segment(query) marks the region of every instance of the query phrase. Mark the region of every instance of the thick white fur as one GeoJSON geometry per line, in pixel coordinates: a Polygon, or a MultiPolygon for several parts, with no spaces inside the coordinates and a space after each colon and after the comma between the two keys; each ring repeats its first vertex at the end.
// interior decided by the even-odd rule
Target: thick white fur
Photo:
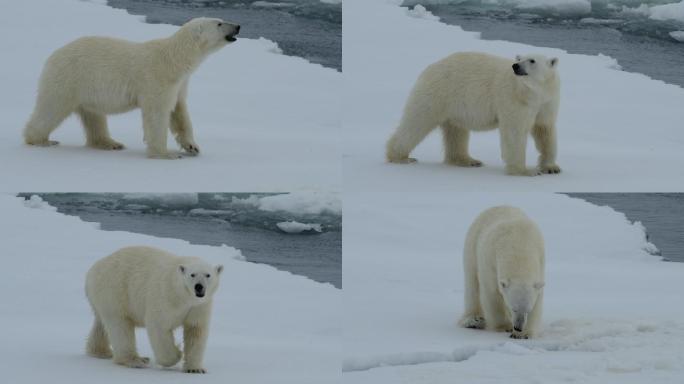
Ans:
{"type": "Polygon", "coordinates": [[[412,150],[433,130],[438,126],[442,127],[446,163],[468,167],[481,166],[482,162],[469,156],[468,145],[470,131],[481,131],[499,128],[502,157],[506,165],[506,173],[514,175],[536,175],[540,173],[557,173],[561,171],[556,162],[556,120],[559,102],[560,81],[556,69],[558,60],[536,55],[517,57],[515,61],[481,53],[455,53],[427,67],[418,79],[407,101],[401,122],[394,134],[387,143],[386,156],[388,161],[399,163],[415,162],[409,156],[412,150]],[[531,132],[539,152],[538,169],[526,169],[525,152],[528,136],[531,132]],[[526,73],[525,77],[516,75],[512,67],[516,62],[526,73]]]}
{"type": "Polygon", "coordinates": [[[184,371],[194,373],[206,373],[202,361],[208,334],[213,295],[217,289],[222,266],[213,267],[198,258],[190,257],[179,257],[155,248],[137,246],[124,248],[96,262],[87,273],[86,284],[86,294],[96,317],[87,342],[86,350],[89,355],[100,358],[113,358],[115,363],[131,367],[141,368],[149,365],[149,358],[139,356],[136,347],[134,327],[146,327],[157,364],[168,367],[177,364],[183,355],[176,345],[173,334],[174,329],[182,326],[184,330],[184,371]],[[201,284],[207,289],[204,297],[197,297],[194,291],[195,284],[201,284]]]}
{"type": "Polygon", "coordinates": [[[54,52],[46,62],[41,76],[36,106],[24,131],[25,143],[44,147],[58,143],[49,139],[49,135],[73,112],[79,115],[85,130],[87,145],[102,149],[121,149],[125,147],[111,138],[107,126],[106,115],[126,112],[136,108],[142,108],[144,139],[147,145],[148,156],[154,158],[179,158],[167,152],[167,132],[170,128],[180,146],[190,154],[200,153],[195,140],[186,102],[189,76],[209,54],[226,45],[239,32],[239,26],[224,22],[220,19],[198,18],[185,23],[174,35],[167,38],[138,43],[106,37],[84,37],[70,43],[54,52]]]}
{"type": "Polygon", "coordinates": [[[463,256],[465,280],[465,312],[460,321],[460,325],[467,328],[487,329],[498,331],[512,331],[511,338],[527,338],[536,336],[539,331],[542,313],[545,259],[543,238],[537,226],[520,209],[508,206],[500,206],[488,209],[481,213],[471,226],[467,234],[463,256]]]}

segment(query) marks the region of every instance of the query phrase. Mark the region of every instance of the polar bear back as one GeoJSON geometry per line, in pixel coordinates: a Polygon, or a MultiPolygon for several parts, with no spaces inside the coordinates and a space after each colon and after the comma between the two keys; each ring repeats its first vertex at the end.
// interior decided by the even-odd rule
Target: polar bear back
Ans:
{"type": "Polygon", "coordinates": [[[453,54],[427,67],[420,76],[414,87],[407,105],[429,112],[433,115],[438,116],[440,121],[448,120],[475,130],[494,129],[497,123],[497,105],[508,103],[513,96],[515,79],[511,66],[514,61],[488,54],[471,52],[462,52],[453,54]]]}
{"type": "Polygon", "coordinates": [[[48,59],[40,82],[41,92],[51,89],[59,89],[63,98],[71,99],[69,104],[77,105],[96,112],[105,114],[122,113],[136,108],[139,103],[137,97],[151,82],[157,80],[150,77],[156,68],[151,61],[156,52],[154,41],[146,43],[136,43],[108,37],[82,37],[55,51],[48,59]],[[147,75],[139,71],[149,71],[147,75]]]}
{"type": "Polygon", "coordinates": [[[520,278],[533,281],[543,281],[544,267],[544,244],[542,236],[536,224],[519,208],[508,206],[497,206],[489,209],[480,214],[471,226],[467,236],[465,257],[471,258],[470,262],[475,266],[477,275],[481,281],[486,279],[489,284],[497,284],[498,278],[520,278]]]}

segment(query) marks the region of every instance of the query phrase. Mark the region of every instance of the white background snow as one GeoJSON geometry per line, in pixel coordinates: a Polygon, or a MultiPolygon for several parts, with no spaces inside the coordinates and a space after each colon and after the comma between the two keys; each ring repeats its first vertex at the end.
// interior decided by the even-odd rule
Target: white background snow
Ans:
{"type": "MultiPolygon", "coordinates": [[[[146,158],[139,111],[109,117],[109,127],[113,137],[127,146],[127,150],[107,152],[86,147],[80,122],[73,115],[54,132],[54,138],[62,144],[48,149],[24,146],[21,132],[34,106],[39,76],[44,62],[53,51],[76,38],[86,35],[110,36],[137,41],[144,41],[170,35],[177,30],[176,26],[143,24],[137,17],[101,4],[71,0],[22,0],[0,2],[0,45],[5,53],[0,64],[0,113],[3,117],[3,126],[0,132],[0,179],[14,191],[97,191],[106,192],[129,191],[229,191],[233,192],[313,190],[339,190],[341,182],[339,136],[342,75],[337,71],[307,62],[303,59],[276,54],[275,43],[265,40],[241,39],[209,57],[191,78],[188,104],[202,155],[171,161],[154,161],[146,158]]],[[[169,148],[176,150],[177,144],[170,138],[169,148]]]]}
{"type": "MultiPolygon", "coordinates": [[[[0,360],[5,371],[5,383],[185,383],[191,381],[207,383],[260,383],[313,384],[338,382],[340,362],[339,342],[341,330],[340,313],[341,291],[328,284],[323,284],[267,266],[243,261],[239,250],[227,246],[219,247],[193,245],[181,240],[160,238],[124,232],[99,231],[97,225],[57,213],[38,198],[25,203],[21,198],[0,194],[0,231],[3,235],[0,247],[6,278],[0,280],[2,303],[0,307],[0,326],[4,331],[0,345],[0,360]],[[120,248],[128,245],[150,245],[184,255],[199,256],[213,264],[223,264],[225,268],[215,300],[205,361],[208,375],[193,376],[181,372],[179,366],[170,369],[152,368],[136,370],[115,365],[112,361],[92,358],[84,354],[85,341],[92,323],[92,315],[84,293],[84,275],[94,262],[120,248]]],[[[137,343],[141,356],[153,356],[144,330],[139,330],[137,343]]],[[[177,332],[177,343],[183,339],[177,332]]]]}

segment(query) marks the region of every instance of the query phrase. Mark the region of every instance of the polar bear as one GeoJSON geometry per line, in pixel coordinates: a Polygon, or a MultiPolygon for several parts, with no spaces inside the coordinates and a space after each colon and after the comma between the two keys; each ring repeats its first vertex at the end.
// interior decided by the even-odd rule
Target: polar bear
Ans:
{"type": "Polygon", "coordinates": [[[78,39],[55,51],[46,62],[40,80],[36,106],[24,130],[24,138],[27,145],[48,146],[59,144],[49,139],[49,135],[73,112],[78,114],[84,127],[87,145],[96,148],[110,150],[119,150],[125,147],[111,138],[107,126],[106,115],[126,112],[139,107],[142,111],[144,139],[147,145],[148,157],[169,159],[181,156],[167,152],[167,130],[170,129],[181,148],[191,155],[198,155],[199,148],[195,141],[186,101],[189,76],[209,54],[234,41],[240,29],[239,25],[212,18],[196,18],[186,23],[171,37],[139,43],[104,37],[86,37],[78,39]]]}
{"type": "Polygon", "coordinates": [[[512,331],[510,338],[530,338],[538,334],[542,312],[545,255],[543,238],[537,226],[518,208],[507,206],[501,206],[488,209],[481,213],[471,226],[466,237],[463,260],[465,280],[465,312],[460,321],[460,325],[467,328],[486,329],[498,331],[512,331]]]}
{"type": "Polygon", "coordinates": [[[468,145],[470,131],[484,131],[499,128],[502,157],[506,165],[506,173],[513,175],[537,175],[541,173],[559,173],[560,169],[556,162],[557,147],[555,126],[559,103],[560,80],[557,71],[558,59],[537,55],[517,56],[515,62],[507,59],[481,53],[456,53],[429,66],[419,77],[407,101],[400,124],[386,145],[386,157],[389,162],[400,163],[410,163],[416,161],[408,155],[430,132],[439,125],[442,129],[446,163],[466,167],[480,167],[482,162],[469,156],[468,145]],[[525,164],[527,137],[528,133],[532,135],[540,154],[537,169],[527,169],[525,164]]]}
{"type": "Polygon", "coordinates": [[[149,358],[139,356],[136,347],[134,327],[146,327],[156,361],[160,365],[170,367],[179,362],[183,354],[176,346],[173,333],[175,328],[183,326],[184,352],[185,359],[183,370],[190,373],[206,373],[202,361],[208,335],[212,298],[219,284],[219,276],[223,269],[221,265],[213,267],[196,257],[179,257],[155,248],[137,246],[122,249],[96,262],[86,274],[86,295],[94,312],[95,320],[87,341],[86,354],[100,358],[113,358],[115,363],[130,367],[141,368],[149,365],[149,358]]]}

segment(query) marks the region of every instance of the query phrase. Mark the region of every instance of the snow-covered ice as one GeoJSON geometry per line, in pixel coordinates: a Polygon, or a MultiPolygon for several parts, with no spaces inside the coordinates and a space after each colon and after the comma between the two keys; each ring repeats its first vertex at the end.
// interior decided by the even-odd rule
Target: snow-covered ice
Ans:
{"type": "Polygon", "coordinates": [[[340,194],[336,192],[303,191],[267,196],[259,196],[253,195],[246,198],[241,198],[233,197],[233,203],[244,204],[248,204],[265,211],[282,211],[297,214],[310,214],[315,215],[326,214],[334,214],[338,215],[342,214],[342,202],[340,194]]]}
{"type": "MultiPolygon", "coordinates": [[[[22,131],[34,106],[38,80],[44,62],[53,51],[76,38],[86,35],[109,36],[138,41],[168,36],[177,30],[177,26],[144,24],[137,17],[99,3],[74,0],[23,0],[0,2],[0,43],[5,53],[0,64],[0,113],[3,117],[3,128],[0,132],[0,178],[15,191],[71,191],[92,192],[192,191],[273,192],[305,189],[339,190],[341,185],[340,144],[339,136],[342,76],[338,71],[310,63],[303,59],[281,55],[276,43],[265,39],[241,39],[207,58],[191,78],[188,102],[196,139],[202,152],[200,156],[171,161],[155,161],[146,158],[139,111],[108,117],[112,137],[128,146],[125,151],[104,151],[87,148],[80,123],[72,115],[52,135],[62,144],[49,148],[35,148],[23,144],[22,131]]],[[[179,146],[169,137],[169,148],[176,151],[179,146]]]]}
{"type": "Polygon", "coordinates": [[[653,254],[655,247],[647,242],[643,226],[629,222],[623,214],[563,195],[546,193],[476,193],[472,192],[421,194],[416,187],[408,187],[400,193],[357,192],[345,194],[345,220],[343,277],[344,301],[343,382],[352,384],[413,383],[447,384],[460,383],[545,383],[568,382],[595,383],[677,383],[684,374],[684,308],[680,303],[684,264],[665,262],[653,254]],[[508,334],[459,328],[457,322],[463,311],[463,290],[462,250],[467,228],[482,210],[501,203],[520,207],[539,225],[546,241],[546,280],[542,334],[540,338],[520,341],[509,339],[508,334]]]}
{"type": "Polygon", "coordinates": [[[315,232],[322,232],[322,228],[321,224],[313,223],[302,223],[294,221],[287,221],[285,222],[281,222],[276,224],[277,227],[284,232],[289,233],[315,232]]]}
{"type": "MultiPolygon", "coordinates": [[[[339,350],[341,329],[340,314],[341,291],[328,284],[323,284],[264,265],[244,262],[240,251],[228,246],[217,247],[192,245],[184,241],[123,232],[100,231],[96,224],[83,222],[78,218],[57,213],[37,196],[28,201],[9,195],[0,195],[0,231],[3,235],[0,249],[6,277],[0,280],[0,289],[3,293],[0,309],[0,328],[5,330],[0,348],[0,359],[4,367],[3,383],[184,383],[194,379],[209,383],[256,383],[314,384],[339,382],[341,356],[339,350]],[[180,372],[180,368],[164,369],[157,367],[139,370],[118,366],[110,361],[85,356],[85,341],[92,323],[92,315],[84,293],[85,274],[94,262],[120,248],[128,245],[148,245],[168,250],[178,254],[199,256],[214,264],[222,263],[225,267],[215,299],[208,344],[204,359],[208,374],[199,378],[180,372]]],[[[137,344],[142,356],[153,356],[145,331],[139,329],[137,344]]],[[[177,343],[182,340],[181,334],[176,334],[177,343]]]]}
{"type": "MultiPolygon", "coordinates": [[[[362,187],[368,190],[399,191],[410,185],[423,186],[418,190],[573,191],[682,191],[684,187],[684,133],[681,127],[684,120],[684,89],[649,78],[645,75],[620,71],[619,63],[610,57],[569,54],[559,49],[535,47],[513,42],[480,40],[478,32],[470,32],[432,20],[407,16],[407,8],[398,6],[399,0],[346,0],[343,7],[345,26],[343,34],[344,100],[344,189],[362,187]],[[440,133],[436,130],[412,153],[419,163],[405,165],[384,163],[385,143],[397,125],[410,90],[421,71],[428,65],[457,51],[481,51],[506,57],[532,52],[560,58],[559,67],[562,85],[558,130],[559,140],[559,163],[563,173],[532,178],[505,176],[500,153],[498,132],[474,132],[470,139],[472,156],[484,161],[485,167],[469,169],[444,165],[440,133]]],[[[527,162],[532,167],[538,155],[531,139],[528,143],[527,162]]]]}

